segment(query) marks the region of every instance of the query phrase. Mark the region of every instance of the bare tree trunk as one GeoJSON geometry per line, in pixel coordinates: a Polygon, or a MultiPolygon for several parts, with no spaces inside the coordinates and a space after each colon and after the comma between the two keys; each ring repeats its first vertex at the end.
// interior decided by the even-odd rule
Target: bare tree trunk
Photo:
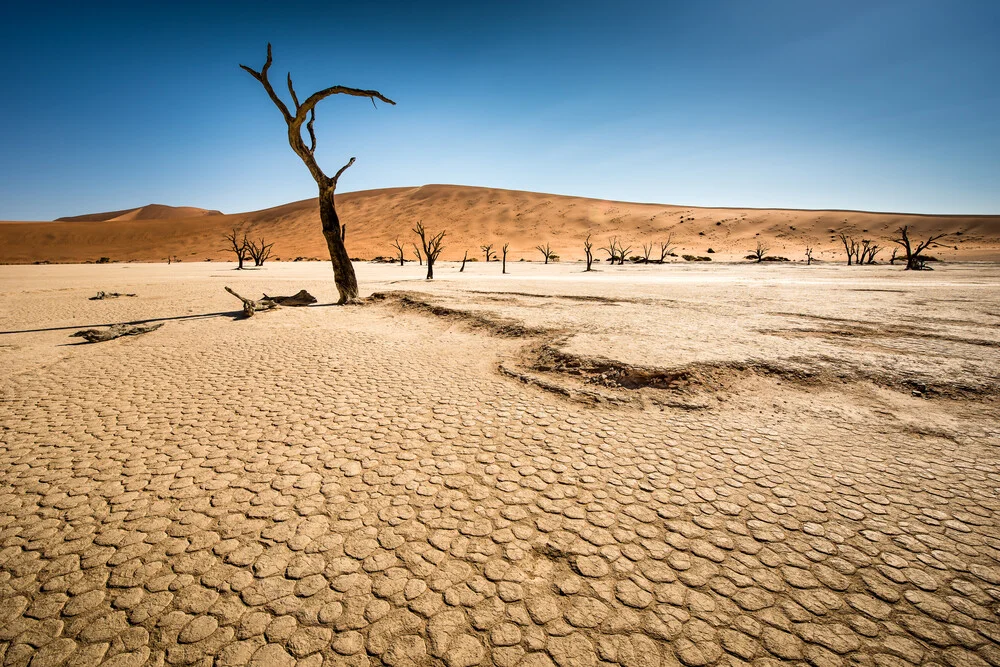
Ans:
{"type": "Polygon", "coordinates": [[[467,260],[467,255],[468,251],[466,250],[464,255],[460,269],[460,272],[464,272],[464,268],[467,260]]]}
{"type": "Polygon", "coordinates": [[[338,304],[345,304],[358,300],[358,286],[354,269],[344,245],[344,229],[341,225],[334,204],[334,192],[332,188],[325,192],[321,192],[319,200],[320,216],[323,234],[326,240],[331,259],[336,285],[339,295],[338,304]]]}
{"type": "Polygon", "coordinates": [[[506,274],[506,258],[508,251],[509,243],[505,243],[502,248],[502,274],[506,274]]]}

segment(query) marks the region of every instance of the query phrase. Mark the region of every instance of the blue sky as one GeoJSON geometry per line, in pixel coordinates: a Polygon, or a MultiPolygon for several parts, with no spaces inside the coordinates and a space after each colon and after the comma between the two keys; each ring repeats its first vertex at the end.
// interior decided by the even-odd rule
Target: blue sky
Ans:
{"type": "Polygon", "coordinates": [[[329,174],[354,155],[359,159],[340,181],[340,191],[434,183],[458,183],[637,201],[703,205],[803,207],[954,213],[1000,213],[1000,3],[993,0],[754,0],[563,2],[255,3],[50,3],[32,8],[5,3],[0,18],[6,60],[0,78],[0,219],[40,219],[156,203],[248,211],[315,196],[315,184],[287,144],[284,123],[260,87],[238,64],[261,67],[268,40],[274,47],[273,79],[279,89],[290,69],[301,97],[332,84],[378,89],[398,104],[375,109],[366,101],[339,95],[321,103],[317,112],[318,158],[329,174]]]}

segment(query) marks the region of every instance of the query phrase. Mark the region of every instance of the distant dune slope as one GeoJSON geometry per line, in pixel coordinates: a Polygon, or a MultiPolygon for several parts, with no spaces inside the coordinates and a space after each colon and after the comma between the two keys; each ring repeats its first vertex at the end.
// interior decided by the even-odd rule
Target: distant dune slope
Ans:
{"type": "MultiPolygon", "coordinates": [[[[887,249],[878,259],[887,259],[891,251],[887,237],[902,224],[910,225],[916,235],[948,232],[947,247],[932,251],[940,259],[1000,261],[1000,216],[946,216],[838,211],[682,207],[671,205],[631,203],[468,186],[430,185],[419,187],[383,189],[339,194],[338,210],[347,228],[347,247],[352,257],[368,259],[394,252],[389,244],[396,237],[409,244],[416,240],[410,229],[419,220],[431,231],[447,230],[442,259],[461,259],[465,251],[482,261],[481,244],[510,242],[509,259],[542,259],[535,245],[549,243],[565,262],[583,258],[582,240],[592,232],[596,257],[603,259],[607,254],[598,250],[613,235],[632,247],[631,255],[643,254],[642,244],[663,241],[671,233],[679,254],[709,255],[718,260],[742,258],[761,240],[776,254],[799,260],[809,245],[818,259],[839,261],[844,254],[835,233],[840,230],[884,244],[887,249]]],[[[328,258],[315,198],[244,214],[226,214],[198,209],[153,206],[48,222],[0,222],[0,263],[85,262],[107,256],[114,261],[164,261],[169,255],[185,261],[228,260],[222,236],[236,226],[274,243],[274,258],[328,258]]]]}
{"type": "Polygon", "coordinates": [[[193,207],[175,207],[157,204],[152,204],[144,206],[125,210],[57,218],[56,221],[65,222],[88,222],[122,220],[146,220],[189,218],[211,215],[223,215],[219,210],[210,210],[193,207]]]}

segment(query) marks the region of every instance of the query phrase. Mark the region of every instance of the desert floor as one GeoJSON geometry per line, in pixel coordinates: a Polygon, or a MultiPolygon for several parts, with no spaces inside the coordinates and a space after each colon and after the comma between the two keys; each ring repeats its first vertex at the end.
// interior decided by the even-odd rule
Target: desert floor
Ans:
{"type": "Polygon", "coordinates": [[[516,665],[758,665],[807,661],[816,667],[1000,666],[1000,404],[1000,266],[953,264],[911,274],[897,267],[692,265],[606,267],[585,275],[580,264],[511,263],[506,277],[498,264],[439,264],[435,282],[422,281],[423,266],[357,265],[366,304],[338,307],[328,263],[272,263],[262,270],[235,272],[227,264],[0,265],[0,664],[516,665]],[[236,319],[240,304],[222,286],[250,296],[312,291],[320,304],[236,319]],[[138,320],[164,321],[164,327],[143,336],[87,345],[69,334],[91,326],[138,320]],[[138,296],[88,301],[98,290],[138,296]]]}

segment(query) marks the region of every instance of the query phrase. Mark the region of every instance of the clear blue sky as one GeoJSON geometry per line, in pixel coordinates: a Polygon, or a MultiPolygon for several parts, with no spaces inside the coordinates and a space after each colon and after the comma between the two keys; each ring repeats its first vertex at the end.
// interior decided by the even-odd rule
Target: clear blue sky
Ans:
{"type": "Polygon", "coordinates": [[[249,211],[316,195],[311,177],[287,146],[284,123],[260,87],[238,64],[262,66],[267,40],[274,45],[273,77],[279,88],[290,69],[302,96],[332,84],[378,89],[399,105],[375,109],[365,100],[337,95],[318,106],[319,160],[330,174],[353,155],[359,160],[340,182],[340,191],[434,183],[459,183],[638,201],[703,205],[807,207],[954,213],[1000,213],[1000,3],[995,0],[752,0],[564,2],[463,2],[162,3],[4,3],[0,18],[5,60],[0,79],[0,219],[40,219],[156,203],[249,211]]]}

